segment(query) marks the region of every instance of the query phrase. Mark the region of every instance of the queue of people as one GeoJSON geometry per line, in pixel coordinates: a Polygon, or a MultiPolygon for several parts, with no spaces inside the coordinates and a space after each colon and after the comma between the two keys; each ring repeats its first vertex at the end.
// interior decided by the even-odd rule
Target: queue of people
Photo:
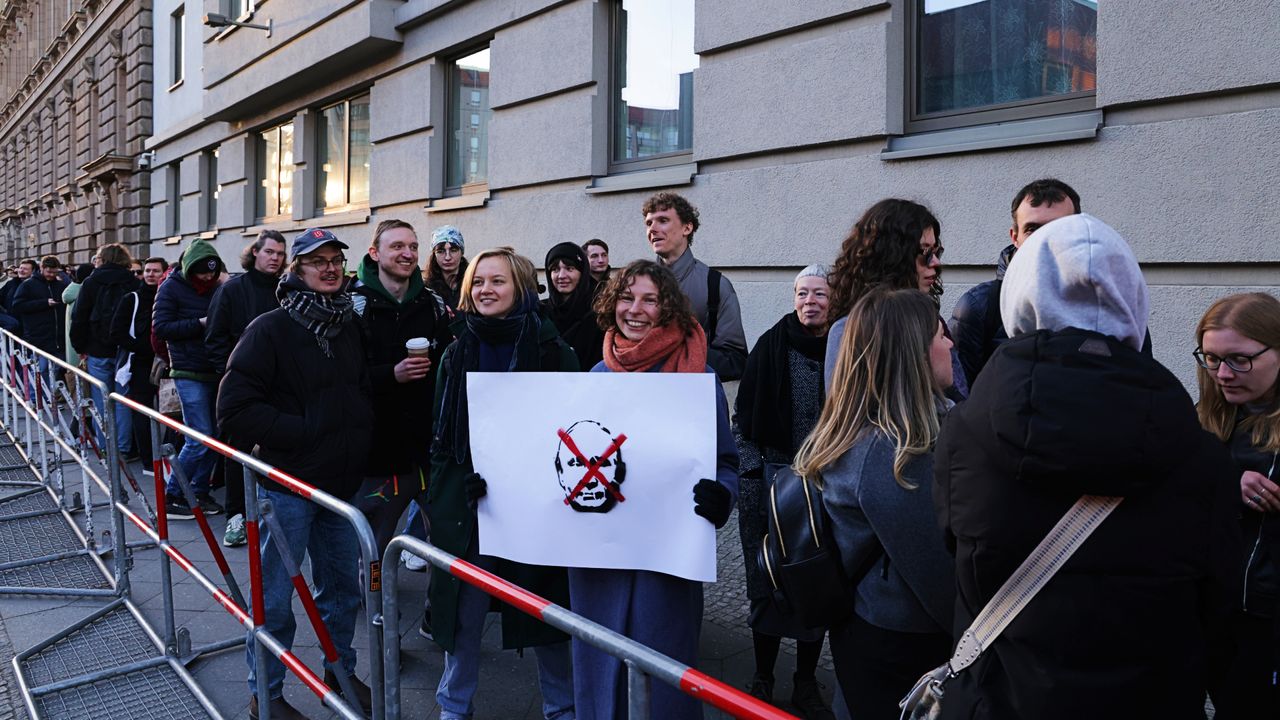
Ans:
{"type": "MultiPolygon", "coordinates": [[[[381,221],[349,277],[349,246],[321,227],[291,239],[265,230],[240,258],[245,273],[229,279],[216,249],[197,239],[172,269],[156,257],[138,264],[117,244],[100,248],[93,271],[64,283],[56,257],[26,266],[28,277],[0,296],[30,341],[51,353],[65,353],[64,326],[90,371],[141,401],[156,402],[153,367],[175,384],[185,424],[241,447],[363,510],[382,550],[399,528],[688,665],[697,664],[703,585],[652,571],[533,566],[479,554],[476,511],[490,491],[469,453],[468,372],[684,372],[740,381],[732,412],[717,382],[714,478],[688,477],[689,510],[719,530],[737,510],[754,655],[750,694],[773,704],[781,641],[796,641],[790,706],[804,718],[893,718],[918,677],[947,662],[962,637],[1060,518],[1083,496],[1122,497],[1119,505],[945,687],[944,718],[1204,717],[1206,694],[1224,719],[1280,715],[1280,533],[1272,520],[1280,511],[1280,300],[1261,292],[1215,301],[1194,331],[1199,401],[1151,356],[1147,285],[1129,244],[1102,220],[1083,213],[1080,194],[1059,180],[1041,179],[1022,188],[1011,203],[1010,243],[1000,251],[996,278],[966,291],[948,321],[941,316],[943,225],[924,204],[890,197],[863,211],[830,264],[809,264],[793,278],[790,309],[748,350],[734,283],[692,255],[699,211],[680,194],[658,192],[640,208],[653,259],[612,268],[604,240],[555,244],[544,256],[545,299],[533,261],[504,246],[465,256],[463,233],[451,225],[432,232],[424,271],[416,229],[401,220],[381,221]],[[827,626],[811,627],[778,601],[770,576],[758,566],[774,482],[807,483],[821,498],[852,608],[827,626]],[[839,687],[833,709],[817,681],[816,667],[828,637],[839,687]]],[[[545,718],[625,719],[628,678],[622,661],[504,606],[502,647],[534,650],[545,718]]],[[[350,673],[360,593],[358,548],[346,522],[263,478],[256,500],[270,502],[295,563],[310,557],[320,612],[350,673]]],[[[490,598],[443,572],[433,571],[421,630],[446,652],[436,695],[442,718],[470,718],[480,695],[480,638],[490,598]]],[[[263,568],[268,629],[288,647],[293,641],[292,584],[265,528],[263,568]]],[[[219,514],[213,458],[189,443],[178,457],[206,514],[219,514]]],[[[282,698],[283,666],[270,657],[261,679],[249,648],[249,689],[267,683],[271,717],[304,717],[282,698]]],[[[700,703],[674,688],[652,685],[655,717],[701,718],[700,703]]],[[[242,545],[244,496],[227,474],[225,545],[242,545]]],[[[150,451],[139,431],[117,436],[122,457],[150,451]]],[[[165,511],[176,520],[193,514],[171,480],[165,511]]],[[[368,709],[371,690],[352,677],[355,701],[368,709]]]]}

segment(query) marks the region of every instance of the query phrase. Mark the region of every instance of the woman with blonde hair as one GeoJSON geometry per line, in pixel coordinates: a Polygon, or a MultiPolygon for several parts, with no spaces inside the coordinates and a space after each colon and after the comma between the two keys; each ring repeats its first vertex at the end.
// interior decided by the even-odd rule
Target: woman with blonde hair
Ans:
{"type": "Polygon", "coordinates": [[[921,674],[943,663],[949,655],[954,597],[954,565],[936,521],[932,501],[933,447],[939,433],[940,417],[950,405],[942,392],[952,385],[951,346],[932,300],[919,290],[874,288],[853,305],[836,357],[829,394],[813,431],[798,449],[793,468],[797,475],[821,487],[846,574],[855,586],[854,614],[843,625],[831,628],[830,641],[837,676],[849,713],[860,720],[899,717],[898,702],[921,674]]]}
{"type": "Polygon", "coordinates": [[[1280,715],[1280,699],[1274,679],[1280,672],[1280,514],[1280,364],[1280,300],[1261,292],[1232,295],[1214,302],[1199,322],[1196,333],[1198,346],[1193,354],[1199,366],[1197,374],[1200,393],[1197,411],[1202,426],[1228,445],[1237,468],[1243,512],[1244,566],[1243,606],[1232,624],[1237,650],[1227,685],[1213,694],[1218,718],[1225,720],[1238,717],[1275,717],[1280,715]]]}
{"type": "MultiPolygon", "coordinates": [[[[574,372],[579,367],[572,349],[560,339],[554,324],[538,315],[537,283],[533,263],[507,246],[480,252],[466,269],[460,288],[459,317],[450,328],[456,338],[441,358],[434,403],[436,414],[427,502],[432,544],[565,607],[569,603],[565,568],[534,566],[478,554],[476,504],[488,491],[484,478],[474,472],[470,453],[466,380],[468,372],[574,372]]],[[[472,717],[479,673],[481,637],[491,598],[482,591],[451,579],[448,573],[434,568],[429,593],[434,640],[446,651],[444,669],[436,694],[442,720],[459,720],[472,717]]],[[[503,648],[534,647],[538,663],[543,715],[548,719],[573,716],[573,690],[567,636],[505,604],[501,607],[503,648]]]]}

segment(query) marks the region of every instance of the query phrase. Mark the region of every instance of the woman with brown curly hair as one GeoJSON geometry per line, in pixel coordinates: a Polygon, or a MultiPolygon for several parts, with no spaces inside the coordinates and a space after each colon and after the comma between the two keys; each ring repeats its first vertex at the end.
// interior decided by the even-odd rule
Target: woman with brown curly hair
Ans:
{"type": "MultiPolygon", "coordinates": [[[[888,198],[875,203],[860,217],[843,243],[828,279],[831,289],[830,317],[837,318],[830,329],[825,368],[825,378],[830,393],[831,375],[849,311],[872,287],[883,286],[892,289],[917,289],[932,297],[936,305],[944,290],[941,279],[943,249],[940,224],[934,215],[923,205],[904,199],[888,198]]],[[[958,355],[953,347],[954,385],[945,392],[954,401],[963,400],[969,393],[958,355]]]]}
{"type": "MultiPolygon", "coordinates": [[[[654,261],[635,261],[614,276],[596,301],[595,309],[604,333],[604,360],[593,372],[666,372],[709,373],[706,338],[672,272],[654,261]]],[[[688,665],[696,664],[703,607],[702,583],[652,571],[569,568],[571,606],[575,612],[688,665]]],[[[605,720],[627,717],[627,677],[623,661],[574,638],[575,707],[578,720],[605,720]]],[[[717,478],[690,479],[692,511],[718,528],[725,524],[733,507],[738,487],[738,455],[730,428],[726,400],[719,383],[714,383],[716,390],[717,478]]],[[[674,720],[702,718],[700,702],[663,682],[651,684],[651,716],[674,720]]]]}

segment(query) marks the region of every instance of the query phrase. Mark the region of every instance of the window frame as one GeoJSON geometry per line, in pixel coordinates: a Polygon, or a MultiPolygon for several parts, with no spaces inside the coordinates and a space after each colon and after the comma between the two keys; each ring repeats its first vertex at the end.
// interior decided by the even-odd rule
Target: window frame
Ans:
{"type": "MultiPolygon", "coordinates": [[[[456,74],[458,61],[485,50],[493,50],[491,38],[453,54],[445,65],[444,90],[444,141],[442,171],[442,197],[457,197],[488,192],[489,169],[489,145],[484,148],[486,167],[485,179],[454,185],[450,185],[450,173],[454,162],[463,162],[462,154],[457,158],[452,158],[453,140],[453,133],[462,129],[461,121],[455,128],[454,121],[454,97],[458,89],[456,74]]],[[[490,124],[486,121],[475,126],[465,125],[469,128],[484,126],[486,143],[490,124]]],[[[492,111],[492,103],[489,99],[487,109],[491,121],[492,111]]],[[[490,84],[492,81],[492,63],[490,69],[490,84]]]]}
{"type": "Polygon", "coordinates": [[[219,147],[213,147],[200,152],[202,231],[217,230],[217,209],[221,186],[217,180],[219,153],[219,147]]]}
{"type": "Polygon", "coordinates": [[[905,28],[904,57],[905,78],[904,131],[908,134],[963,128],[1022,120],[1050,117],[1090,111],[1096,109],[1096,90],[1083,91],[925,114],[918,113],[918,78],[919,64],[918,57],[920,22],[926,0],[911,0],[907,4],[905,28]]]}
{"type": "Polygon", "coordinates": [[[181,228],[182,214],[181,173],[181,160],[170,163],[166,166],[165,188],[166,202],[168,209],[166,220],[166,233],[168,237],[181,237],[183,233],[181,228]]]}
{"type": "MultiPolygon", "coordinates": [[[[283,157],[283,144],[278,136],[286,126],[290,128],[291,141],[296,145],[296,132],[294,117],[286,121],[260,128],[253,132],[254,142],[254,190],[253,209],[255,222],[261,224],[292,220],[298,199],[296,171],[291,171],[290,189],[291,193],[289,209],[283,211],[279,206],[279,181],[280,171],[283,166],[279,159],[283,157]],[[270,132],[277,132],[278,155],[275,180],[277,201],[276,214],[267,214],[267,207],[258,207],[258,190],[265,187],[262,183],[268,179],[267,174],[266,141],[262,136],[270,132]]],[[[290,156],[295,167],[297,162],[291,147],[290,156]]],[[[264,206],[271,193],[267,191],[264,195],[264,206]]]]}
{"type": "MultiPolygon", "coordinates": [[[[314,212],[315,216],[331,215],[368,207],[371,187],[366,188],[366,200],[354,203],[351,198],[352,183],[351,178],[352,157],[351,150],[352,104],[356,101],[363,99],[370,112],[370,123],[372,111],[371,92],[367,89],[359,93],[316,109],[312,115],[316,122],[315,163],[314,181],[315,205],[314,212]],[[320,130],[324,122],[324,112],[340,106],[345,106],[343,139],[344,177],[344,202],[330,206],[323,205],[325,185],[327,178],[323,176],[321,153],[325,147],[327,138],[320,130]]],[[[366,180],[372,185],[372,163],[366,180]]],[[[369,141],[370,158],[372,158],[372,140],[369,141]]]]}
{"type": "Polygon", "coordinates": [[[623,24],[623,0],[612,0],[609,12],[609,35],[608,39],[609,59],[608,95],[607,170],[609,175],[687,164],[693,159],[693,127],[690,128],[690,145],[688,149],[628,160],[616,160],[618,136],[625,136],[625,120],[620,117],[622,78],[625,74],[626,56],[626,30],[623,24]]]}
{"type": "Polygon", "coordinates": [[[185,5],[179,5],[170,15],[170,51],[171,55],[170,70],[171,75],[169,89],[172,90],[182,85],[185,79],[185,39],[184,31],[185,21],[185,5]]]}

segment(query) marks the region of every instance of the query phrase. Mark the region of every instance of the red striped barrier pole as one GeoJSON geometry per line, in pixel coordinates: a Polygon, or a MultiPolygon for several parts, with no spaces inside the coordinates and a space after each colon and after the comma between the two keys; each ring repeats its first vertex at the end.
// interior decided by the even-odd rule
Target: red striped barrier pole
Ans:
{"type": "Polygon", "coordinates": [[[213,532],[185,473],[176,461],[176,452],[171,444],[165,444],[160,450],[172,469],[173,476],[180,488],[190,508],[229,590],[241,607],[247,607],[237,581],[213,532]]]}

